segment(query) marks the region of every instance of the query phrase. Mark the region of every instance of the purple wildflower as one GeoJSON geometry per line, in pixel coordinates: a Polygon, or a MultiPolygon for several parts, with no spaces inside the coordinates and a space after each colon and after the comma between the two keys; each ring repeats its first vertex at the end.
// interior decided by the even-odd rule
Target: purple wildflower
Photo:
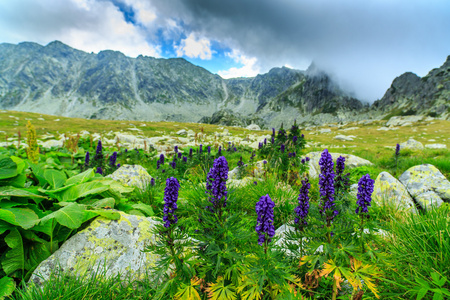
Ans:
{"type": "Polygon", "coordinates": [[[121,164],[119,164],[121,163],[117,164],[117,168],[120,168],[121,164]]]}
{"type": "Polygon", "coordinates": [[[399,144],[396,145],[395,156],[399,156],[400,146],[399,144]]]}
{"type": "Polygon", "coordinates": [[[180,152],[178,152],[178,158],[181,159],[182,155],[182,153],[180,152]]]}
{"type": "Polygon", "coordinates": [[[301,137],[304,138],[304,134],[302,134],[301,137]]]}
{"type": "Polygon", "coordinates": [[[258,149],[261,149],[263,147],[263,143],[259,142],[258,147],[258,149]]]}
{"type": "Polygon", "coordinates": [[[283,154],[285,150],[285,146],[283,143],[280,147],[281,154],[282,152],[283,154]]]}
{"type": "Polygon", "coordinates": [[[311,160],[309,159],[311,158],[307,157],[305,158],[306,162],[309,162],[311,160]]]}
{"type": "Polygon", "coordinates": [[[308,214],[309,208],[309,195],[308,197],[309,190],[311,186],[309,182],[308,181],[308,177],[306,177],[303,181],[302,179],[302,184],[298,198],[298,205],[295,209],[296,216],[297,216],[294,221],[296,225],[297,223],[298,225],[300,221],[300,228],[307,225],[306,218],[308,214]]]}
{"type": "Polygon", "coordinates": [[[112,152],[114,153],[110,156],[109,161],[109,165],[112,167],[116,167],[115,163],[116,165],[117,156],[117,152],[112,152]]]}
{"type": "Polygon", "coordinates": [[[128,151],[128,149],[125,149],[125,153],[129,152],[128,151]]]}
{"type": "Polygon", "coordinates": [[[164,160],[165,158],[163,153],[161,153],[160,158],[159,160],[161,165],[165,164],[164,163],[164,160]]]}
{"type": "Polygon", "coordinates": [[[335,195],[341,196],[344,192],[349,190],[349,180],[350,172],[345,175],[343,174],[345,167],[345,158],[341,156],[339,156],[339,157],[336,161],[336,176],[334,186],[335,184],[335,195]]]}
{"type": "Polygon", "coordinates": [[[184,157],[182,158],[185,163],[187,163],[187,157],[186,156],[182,156],[184,157]]]}
{"type": "Polygon", "coordinates": [[[275,128],[272,128],[272,137],[275,137],[275,128]]]}
{"type": "Polygon", "coordinates": [[[159,169],[160,167],[160,160],[157,160],[157,164],[156,169],[159,169]]]}
{"type": "Polygon", "coordinates": [[[174,152],[177,153],[178,153],[178,146],[174,146],[174,152]]]}
{"type": "Polygon", "coordinates": [[[273,222],[274,218],[274,209],[275,203],[271,199],[268,194],[261,197],[259,201],[256,204],[255,208],[257,215],[257,224],[255,228],[259,236],[258,243],[261,247],[266,241],[267,243],[271,242],[271,238],[275,235],[275,230],[273,222]]]}
{"type": "Polygon", "coordinates": [[[263,164],[267,164],[267,161],[265,160],[264,159],[263,164]]]}
{"type": "Polygon", "coordinates": [[[275,140],[273,136],[272,135],[271,142],[273,145],[275,142],[275,140]]]}
{"type": "Polygon", "coordinates": [[[202,144],[200,144],[199,149],[199,153],[202,154],[202,146],[203,148],[202,144]]]}
{"type": "Polygon", "coordinates": [[[190,147],[189,153],[189,157],[192,157],[193,151],[192,147],[191,149],[190,147]]]}
{"type": "Polygon", "coordinates": [[[153,178],[151,178],[150,185],[153,186],[155,185],[155,179],[153,178]]]}
{"type": "Polygon", "coordinates": [[[265,138],[264,141],[264,145],[268,144],[267,143],[267,138],[265,138]]]}
{"type": "Polygon", "coordinates": [[[237,152],[237,148],[235,146],[233,149],[234,152],[237,152]]]}
{"type": "Polygon", "coordinates": [[[222,152],[221,154],[222,150],[221,146],[219,146],[218,153],[219,158],[221,155],[222,157],[222,152]]]}
{"type": "Polygon", "coordinates": [[[357,214],[361,213],[362,214],[367,213],[368,215],[368,207],[371,206],[371,196],[373,192],[374,188],[374,180],[370,178],[370,174],[365,174],[367,175],[362,176],[358,183],[357,203],[358,207],[356,210],[357,214]]]}
{"type": "Polygon", "coordinates": [[[89,151],[87,151],[85,157],[85,167],[87,168],[89,165],[90,156],[89,155],[89,151]]]}
{"type": "Polygon", "coordinates": [[[335,205],[334,200],[334,179],[335,175],[333,170],[334,164],[331,155],[326,148],[322,154],[319,163],[321,169],[321,173],[319,176],[320,194],[323,201],[319,210],[321,214],[326,213],[327,221],[327,226],[329,226],[328,222],[332,221],[334,217],[338,212],[335,210],[332,214],[330,213],[335,205]]]}
{"type": "Polygon", "coordinates": [[[211,146],[208,146],[207,149],[208,155],[210,155],[211,151],[211,146]]]}
{"type": "Polygon", "coordinates": [[[210,210],[216,211],[222,207],[226,207],[227,193],[226,182],[228,178],[228,172],[229,170],[227,161],[225,157],[222,156],[214,160],[213,166],[210,170],[207,176],[206,188],[206,192],[209,196],[209,200],[213,206],[210,210]]]}
{"type": "Polygon", "coordinates": [[[294,136],[293,139],[293,143],[296,143],[298,138],[296,137],[298,136],[294,136]]]}
{"type": "Polygon", "coordinates": [[[101,167],[98,167],[95,173],[97,173],[103,175],[103,171],[101,167]]]}
{"type": "Polygon", "coordinates": [[[302,159],[301,162],[301,164],[305,164],[306,163],[305,159],[302,159]]]}
{"type": "Polygon", "coordinates": [[[165,222],[164,227],[169,228],[172,224],[176,224],[178,220],[177,216],[174,214],[177,209],[178,192],[180,186],[176,178],[171,177],[166,180],[166,185],[164,195],[164,199],[163,220],[165,222]]]}
{"type": "Polygon", "coordinates": [[[101,140],[99,140],[97,145],[96,152],[95,157],[94,155],[94,160],[97,161],[102,161],[103,159],[102,149],[102,145],[101,140]]]}

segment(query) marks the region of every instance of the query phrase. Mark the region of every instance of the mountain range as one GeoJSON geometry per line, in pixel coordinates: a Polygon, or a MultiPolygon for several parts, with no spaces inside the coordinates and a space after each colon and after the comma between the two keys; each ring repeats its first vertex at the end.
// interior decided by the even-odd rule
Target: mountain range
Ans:
{"type": "Polygon", "coordinates": [[[298,122],[314,124],[349,121],[371,118],[381,118],[387,115],[422,114],[446,118],[450,115],[450,55],[442,67],[433,70],[423,78],[408,72],[396,78],[383,97],[370,106],[362,102],[340,88],[328,75],[313,64],[305,72],[284,67],[271,69],[268,73],[249,78],[224,79],[181,58],[166,59],[141,56],[130,58],[117,51],[106,50],[95,54],[74,49],[58,41],[54,41],[45,46],[30,42],[16,44],[0,43],[0,108],[75,117],[124,120],[198,122],[243,126],[253,123],[266,127],[292,123],[296,118],[298,122]]]}

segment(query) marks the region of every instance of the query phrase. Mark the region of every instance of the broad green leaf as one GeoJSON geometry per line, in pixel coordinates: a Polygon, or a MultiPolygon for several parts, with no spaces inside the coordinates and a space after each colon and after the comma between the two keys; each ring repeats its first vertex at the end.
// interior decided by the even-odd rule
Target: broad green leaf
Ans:
{"type": "MultiPolygon", "coordinates": [[[[50,242],[35,242],[30,246],[29,247],[27,253],[27,259],[25,262],[25,268],[26,270],[30,270],[36,268],[40,263],[46,259],[52,254],[49,249],[50,249],[50,242]]],[[[55,249],[57,249],[56,246],[55,249]]]]}
{"type": "Polygon", "coordinates": [[[417,296],[416,300],[420,300],[425,296],[428,291],[428,289],[423,287],[423,288],[420,289],[417,295],[417,296]]]}
{"type": "Polygon", "coordinates": [[[41,166],[37,164],[29,163],[33,173],[36,178],[38,179],[39,183],[40,186],[44,186],[48,183],[44,176],[44,171],[45,171],[41,166]]]}
{"type": "Polygon", "coordinates": [[[429,289],[430,287],[427,281],[421,278],[417,277],[416,276],[415,281],[418,283],[423,287],[425,287],[429,289]]]}
{"type": "Polygon", "coordinates": [[[131,206],[135,209],[138,209],[144,212],[148,217],[153,216],[154,216],[154,212],[151,206],[146,204],[138,203],[139,204],[134,204],[131,206]]]}
{"type": "Polygon", "coordinates": [[[17,172],[20,173],[25,169],[26,165],[25,161],[24,160],[20,158],[15,156],[11,156],[10,158],[17,164],[17,172]]]}
{"type": "Polygon", "coordinates": [[[139,216],[146,217],[144,213],[143,214],[140,210],[134,209],[127,211],[127,214],[139,216]]]}
{"type": "Polygon", "coordinates": [[[121,183],[115,180],[108,178],[104,178],[101,182],[104,184],[109,186],[111,190],[120,194],[129,193],[131,193],[133,190],[134,192],[135,187],[125,186],[121,183]]]}
{"type": "Polygon", "coordinates": [[[64,172],[51,169],[48,169],[44,171],[44,177],[51,186],[53,189],[57,189],[63,186],[66,181],[66,176],[64,172]]]}
{"type": "Polygon", "coordinates": [[[0,181],[0,186],[13,186],[19,188],[23,188],[25,184],[27,178],[25,173],[21,173],[16,176],[9,178],[1,180],[0,181]]]}
{"type": "Polygon", "coordinates": [[[32,227],[32,230],[44,233],[51,237],[53,236],[53,232],[55,228],[57,223],[54,218],[47,219],[43,221],[42,218],[39,224],[32,227]]]}
{"type": "Polygon", "coordinates": [[[89,182],[73,186],[62,192],[56,193],[55,194],[58,198],[59,201],[73,201],[80,198],[93,194],[99,194],[107,190],[110,188],[97,181],[89,182]]]}
{"type": "Polygon", "coordinates": [[[17,270],[22,270],[23,272],[25,261],[24,256],[23,241],[21,235],[17,229],[13,229],[4,239],[6,243],[11,249],[7,251],[5,257],[2,262],[2,266],[5,273],[8,275],[17,270]]]}
{"type": "Polygon", "coordinates": [[[69,186],[67,185],[73,184],[77,184],[86,182],[92,178],[94,177],[94,170],[91,168],[81,173],[67,179],[64,185],[69,186]]]}
{"type": "Polygon", "coordinates": [[[2,220],[14,225],[18,226],[19,224],[16,220],[15,214],[11,212],[11,211],[3,209],[0,209],[0,220],[2,220]]]}
{"type": "Polygon", "coordinates": [[[17,175],[18,174],[17,169],[17,164],[9,157],[3,155],[1,156],[0,157],[0,179],[3,179],[13,177],[17,175]]]}
{"type": "Polygon", "coordinates": [[[72,204],[64,207],[48,215],[41,219],[41,224],[53,218],[57,220],[58,223],[71,229],[76,229],[80,227],[83,221],[85,212],[84,211],[83,206],[76,203],[72,203],[72,204]]]}
{"type": "Polygon", "coordinates": [[[0,220],[0,235],[7,231],[7,230],[11,230],[15,228],[16,227],[7,222],[0,220]]]}
{"type": "Polygon", "coordinates": [[[111,220],[119,220],[120,218],[120,213],[114,211],[102,210],[87,210],[84,218],[83,222],[87,221],[93,218],[94,217],[101,216],[111,220]]]}
{"type": "Polygon", "coordinates": [[[14,278],[6,277],[7,276],[0,278],[0,299],[4,299],[2,298],[5,297],[9,296],[14,292],[15,288],[15,283],[13,279],[14,278]]]}
{"type": "Polygon", "coordinates": [[[35,225],[38,222],[39,218],[35,212],[29,208],[7,208],[9,209],[4,209],[14,214],[14,217],[17,224],[13,224],[19,226],[25,229],[29,229],[35,225]]]}
{"type": "Polygon", "coordinates": [[[91,207],[96,208],[106,208],[104,207],[114,208],[115,204],[115,199],[113,198],[105,198],[95,201],[94,203],[90,204],[91,207]]]}
{"type": "Polygon", "coordinates": [[[24,189],[21,189],[9,186],[5,186],[7,187],[0,187],[0,199],[2,195],[3,196],[9,196],[20,197],[37,198],[41,198],[45,199],[48,197],[37,195],[24,189]]]}
{"type": "Polygon", "coordinates": [[[433,296],[433,300],[442,300],[444,299],[442,294],[441,294],[437,292],[435,292],[433,296]]]}

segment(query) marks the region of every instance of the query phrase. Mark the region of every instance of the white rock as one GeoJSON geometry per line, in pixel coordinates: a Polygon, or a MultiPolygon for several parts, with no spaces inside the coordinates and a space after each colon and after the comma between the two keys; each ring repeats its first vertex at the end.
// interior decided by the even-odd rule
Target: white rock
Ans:
{"type": "Polygon", "coordinates": [[[247,126],[246,129],[253,130],[261,130],[259,126],[256,124],[251,124],[247,126]]]}
{"type": "Polygon", "coordinates": [[[323,129],[319,130],[319,133],[323,134],[324,133],[330,133],[331,131],[331,129],[323,129]]]}
{"type": "Polygon", "coordinates": [[[138,165],[129,165],[125,164],[113,173],[107,176],[108,177],[120,182],[126,186],[135,186],[142,190],[145,190],[152,178],[146,170],[142,166],[138,165]]]}
{"type": "Polygon", "coordinates": [[[422,143],[421,143],[417,141],[412,138],[411,137],[408,141],[400,144],[400,149],[407,149],[420,150],[424,148],[422,143]]]}
{"type": "Polygon", "coordinates": [[[427,144],[426,143],[425,148],[432,149],[443,149],[447,148],[447,145],[445,144],[427,144]]]}
{"type": "Polygon", "coordinates": [[[177,132],[175,133],[178,135],[187,135],[187,131],[184,129],[182,129],[177,132]]]}
{"type": "Polygon", "coordinates": [[[346,141],[354,141],[352,140],[356,137],[354,136],[348,136],[342,135],[338,135],[333,138],[333,139],[337,140],[346,141]]]}

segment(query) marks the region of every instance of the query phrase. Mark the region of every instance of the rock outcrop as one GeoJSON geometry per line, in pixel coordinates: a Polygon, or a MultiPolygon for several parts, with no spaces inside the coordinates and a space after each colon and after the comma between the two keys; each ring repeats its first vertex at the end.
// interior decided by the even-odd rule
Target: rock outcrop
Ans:
{"type": "Polygon", "coordinates": [[[125,164],[113,173],[107,176],[113,179],[122,183],[126,186],[130,186],[137,187],[142,190],[145,190],[152,178],[148,173],[146,169],[139,165],[129,165],[125,164]]]}
{"type": "Polygon", "coordinates": [[[375,202],[380,205],[388,204],[392,205],[399,210],[405,210],[413,212],[417,212],[417,210],[414,201],[409,194],[407,190],[400,181],[387,172],[381,172],[378,176],[375,181],[374,187],[374,191],[372,197],[375,202]]]}

